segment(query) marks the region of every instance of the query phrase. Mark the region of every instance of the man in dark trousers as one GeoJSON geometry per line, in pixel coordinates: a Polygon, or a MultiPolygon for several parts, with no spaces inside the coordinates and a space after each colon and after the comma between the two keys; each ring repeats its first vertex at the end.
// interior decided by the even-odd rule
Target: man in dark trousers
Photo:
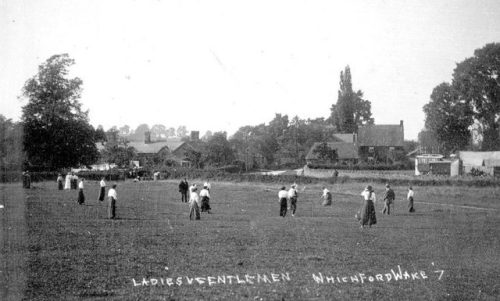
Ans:
{"type": "Polygon", "coordinates": [[[386,190],[383,196],[384,203],[384,207],[382,213],[383,214],[387,213],[387,215],[390,215],[390,207],[393,203],[395,199],[395,194],[393,190],[391,189],[389,184],[386,184],[386,190]]]}
{"type": "Polygon", "coordinates": [[[181,202],[186,202],[188,201],[188,197],[187,192],[188,194],[189,185],[186,179],[185,178],[180,182],[179,187],[179,191],[181,194],[181,202]]]}

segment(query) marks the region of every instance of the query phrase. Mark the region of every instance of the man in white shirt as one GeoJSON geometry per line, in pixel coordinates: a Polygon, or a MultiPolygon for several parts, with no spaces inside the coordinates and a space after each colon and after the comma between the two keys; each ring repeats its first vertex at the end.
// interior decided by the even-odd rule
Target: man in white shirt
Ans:
{"type": "Polygon", "coordinates": [[[287,212],[287,204],[288,194],[284,185],[279,192],[278,194],[280,205],[280,216],[285,217],[287,212]]]}
{"type": "Polygon", "coordinates": [[[411,213],[415,212],[414,205],[414,192],[411,185],[410,187],[409,185],[407,198],[409,202],[408,206],[409,210],[410,214],[411,213]]]}
{"type": "Polygon", "coordinates": [[[111,189],[109,189],[108,194],[109,201],[108,212],[108,218],[111,219],[115,219],[116,215],[116,208],[117,194],[116,189],[117,185],[115,184],[113,184],[111,189]]]}
{"type": "Polygon", "coordinates": [[[100,183],[100,187],[98,199],[100,201],[104,201],[105,195],[105,190],[106,186],[105,179],[106,178],[102,177],[100,183]]]}
{"type": "Polygon", "coordinates": [[[296,211],[297,200],[298,196],[296,188],[297,186],[295,183],[291,185],[291,187],[288,192],[288,196],[287,196],[290,201],[290,208],[292,212],[292,216],[294,216],[296,211]]]}

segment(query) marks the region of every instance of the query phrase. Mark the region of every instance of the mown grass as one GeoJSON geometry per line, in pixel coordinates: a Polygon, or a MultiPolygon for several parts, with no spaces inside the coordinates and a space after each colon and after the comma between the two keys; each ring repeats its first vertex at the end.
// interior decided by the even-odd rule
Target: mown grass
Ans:
{"type": "MultiPolygon", "coordinates": [[[[380,214],[382,204],[378,204],[378,223],[373,228],[361,230],[353,215],[361,205],[359,194],[365,184],[355,183],[328,185],[334,196],[333,207],[320,207],[321,183],[299,187],[298,213],[296,217],[279,218],[277,192],[281,184],[238,183],[220,182],[212,184],[212,214],[203,214],[201,221],[188,221],[188,205],[180,202],[176,181],[160,182],[119,182],[118,220],[106,220],[106,204],[96,201],[98,184],[90,181],[86,186],[87,201],[84,206],[76,205],[76,191],[57,191],[54,183],[38,183],[22,197],[6,199],[7,207],[2,216],[3,222],[15,203],[25,203],[24,219],[26,224],[25,248],[17,251],[26,255],[23,267],[24,278],[6,279],[6,283],[16,280],[23,290],[25,300],[336,300],[356,299],[379,300],[496,300],[500,295],[500,248],[498,231],[500,227],[500,188],[420,187],[416,190],[416,214],[406,213],[405,187],[395,187],[397,198],[394,215],[384,216],[380,214]],[[194,284],[145,286],[134,286],[133,280],[186,276],[201,277],[224,275],[266,274],[269,278],[272,273],[289,273],[291,281],[254,284],[194,284]],[[426,271],[428,279],[366,283],[316,284],[311,275],[351,276],[360,273],[371,275],[397,270],[398,265],[409,272],[426,271]],[[463,204],[481,209],[455,207],[463,204]],[[436,270],[444,270],[441,280],[436,270]]],[[[4,248],[4,255],[13,256],[11,248],[4,248]]],[[[17,190],[11,185],[4,185],[9,192],[17,190]]],[[[380,196],[384,188],[376,186],[376,193],[380,196]]]]}

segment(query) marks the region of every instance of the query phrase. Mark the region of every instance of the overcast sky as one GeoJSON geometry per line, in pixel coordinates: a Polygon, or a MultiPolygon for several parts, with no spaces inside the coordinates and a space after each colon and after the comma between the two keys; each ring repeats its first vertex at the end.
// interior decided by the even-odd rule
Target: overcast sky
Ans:
{"type": "Polygon", "coordinates": [[[423,105],[428,102],[433,88],[443,81],[450,81],[455,64],[473,55],[473,51],[491,42],[500,42],[500,2],[496,0],[357,1],[136,1],[0,0],[0,114],[18,121],[26,100],[18,99],[24,82],[36,73],[39,65],[53,54],[67,53],[77,61],[71,72],[83,80],[82,104],[89,112],[91,123],[95,126],[101,124],[106,128],[128,124],[134,128],[141,123],[173,126],[186,125],[189,130],[235,132],[240,126],[267,123],[278,113],[305,118],[329,117],[331,104],[336,103],[340,71],[350,65],[354,89],[361,89],[372,104],[372,111],[376,124],[395,124],[405,120],[405,139],[415,139],[424,124],[423,105]]]}

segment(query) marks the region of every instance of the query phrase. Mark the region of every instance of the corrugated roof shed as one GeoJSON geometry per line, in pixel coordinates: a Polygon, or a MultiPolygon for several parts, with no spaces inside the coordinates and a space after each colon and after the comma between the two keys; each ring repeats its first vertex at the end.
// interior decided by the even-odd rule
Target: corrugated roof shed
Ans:
{"type": "MultiPolygon", "coordinates": [[[[490,162],[489,160],[494,160],[490,163],[494,163],[496,160],[500,160],[500,151],[481,152],[467,151],[460,151],[458,155],[459,157],[462,161],[464,166],[485,166],[486,162],[490,162]]],[[[489,165],[492,166],[494,165],[489,165]]]]}
{"type": "Polygon", "coordinates": [[[400,147],[404,146],[404,127],[400,125],[372,125],[370,126],[363,126],[358,129],[358,142],[359,146],[381,146],[396,147],[400,147]]]}

